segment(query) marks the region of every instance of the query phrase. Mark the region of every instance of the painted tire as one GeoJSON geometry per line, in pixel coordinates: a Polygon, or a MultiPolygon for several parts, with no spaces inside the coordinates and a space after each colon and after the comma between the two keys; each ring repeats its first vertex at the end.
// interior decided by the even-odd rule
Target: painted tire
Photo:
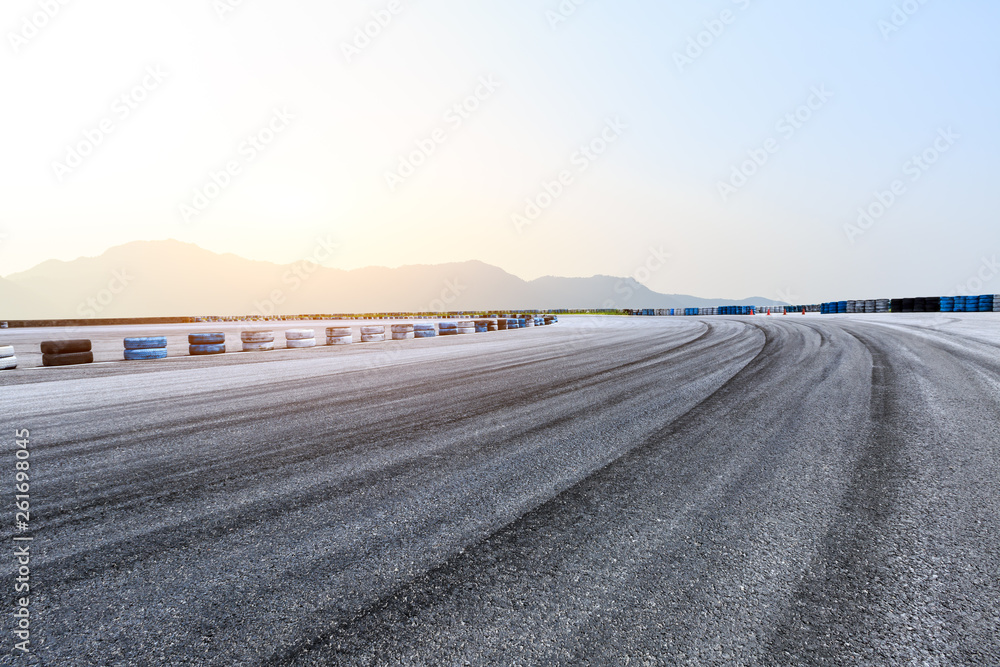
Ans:
{"type": "Polygon", "coordinates": [[[128,337],[124,339],[124,348],[127,350],[136,350],[159,349],[167,348],[167,341],[165,336],[151,336],[149,337],[128,337]]]}
{"type": "Polygon", "coordinates": [[[438,325],[439,330],[443,331],[446,330],[453,330],[457,328],[456,322],[441,321],[438,325]]]}
{"type": "Polygon", "coordinates": [[[432,338],[437,336],[437,332],[433,330],[416,330],[414,333],[414,338],[432,338]]]}
{"type": "Polygon", "coordinates": [[[7,358],[15,356],[15,351],[13,346],[7,345],[2,345],[0,348],[0,359],[7,358]]]}
{"type": "Polygon", "coordinates": [[[385,333],[376,333],[368,334],[362,333],[361,340],[363,342],[381,342],[385,341],[385,333]]]}
{"type": "Polygon", "coordinates": [[[410,331],[408,332],[394,332],[391,334],[392,340],[406,340],[415,338],[415,332],[410,331]]]}
{"type": "Polygon", "coordinates": [[[445,336],[453,336],[458,334],[458,329],[441,329],[438,335],[445,336]]]}
{"type": "Polygon", "coordinates": [[[385,330],[385,326],[362,326],[361,331],[362,335],[370,335],[383,334],[384,336],[385,330]]]}
{"type": "Polygon", "coordinates": [[[140,361],[162,359],[167,357],[167,350],[164,346],[163,348],[148,348],[128,349],[124,350],[124,359],[130,361],[140,361]]]}
{"type": "Polygon", "coordinates": [[[420,324],[414,324],[414,332],[425,331],[436,331],[435,324],[428,324],[422,323],[420,324]]]}
{"type": "Polygon", "coordinates": [[[471,334],[476,333],[475,327],[460,327],[456,329],[457,334],[471,334]]]}
{"type": "Polygon", "coordinates": [[[303,339],[288,339],[285,345],[289,348],[308,348],[316,346],[316,338],[305,338],[303,339]]]}
{"type": "Polygon", "coordinates": [[[226,340],[225,333],[216,332],[214,333],[198,333],[188,335],[188,339],[189,345],[213,345],[224,344],[226,340]]]}
{"type": "Polygon", "coordinates": [[[414,330],[414,324],[400,324],[398,325],[391,325],[391,333],[395,334],[400,333],[398,334],[412,333],[414,330]]]}
{"type": "Polygon", "coordinates": [[[352,335],[352,331],[351,327],[328,327],[326,330],[327,337],[343,337],[352,335]]]}
{"type": "Polygon", "coordinates": [[[462,328],[474,328],[476,324],[474,321],[458,321],[456,324],[457,328],[461,329],[462,328]]]}
{"type": "Polygon", "coordinates": [[[0,358],[0,370],[6,370],[15,369],[17,365],[17,360],[16,356],[9,356],[0,358]]]}
{"type": "Polygon", "coordinates": [[[241,333],[241,341],[245,343],[262,343],[273,342],[275,338],[274,331],[258,330],[256,331],[245,331],[241,333]]]}
{"type": "Polygon", "coordinates": [[[315,340],[315,333],[313,329],[290,329],[285,331],[285,335],[286,341],[307,340],[315,340]]]}
{"type": "Polygon", "coordinates": [[[76,340],[54,341],[46,341],[41,343],[41,352],[44,354],[55,355],[71,353],[81,353],[90,352],[92,349],[91,341],[87,339],[78,339],[76,340]]]}
{"type": "Polygon", "coordinates": [[[274,340],[270,341],[250,342],[243,342],[243,352],[267,351],[274,350],[274,340]]]}
{"type": "Polygon", "coordinates": [[[345,345],[353,343],[353,336],[348,335],[346,336],[328,336],[326,342],[327,345],[345,345]]]}
{"type": "Polygon", "coordinates": [[[226,348],[225,344],[193,344],[189,346],[189,354],[193,356],[206,355],[223,354],[226,352],[226,348]]]}

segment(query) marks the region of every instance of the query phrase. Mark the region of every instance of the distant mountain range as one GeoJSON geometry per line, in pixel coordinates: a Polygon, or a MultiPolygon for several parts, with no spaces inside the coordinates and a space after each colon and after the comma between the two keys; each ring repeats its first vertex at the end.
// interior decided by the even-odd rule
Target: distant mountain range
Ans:
{"type": "Polygon", "coordinates": [[[230,254],[217,254],[187,243],[170,240],[134,242],[112,248],[98,257],[46,261],[26,271],[0,278],[0,320],[219,315],[455,311],[529,309],[658,308],[703,307],[722,305],[782,305],[778,301],[757,297],[746,299],[711,299],[655,292],[631,279],[602,275],[585,278],[542,277],[528,282],[493,266],[477,261],[431,265],[413,265],[396,268],[372,267],[347,271],[301,262],[289,266],[250,260],[230,254]]]}

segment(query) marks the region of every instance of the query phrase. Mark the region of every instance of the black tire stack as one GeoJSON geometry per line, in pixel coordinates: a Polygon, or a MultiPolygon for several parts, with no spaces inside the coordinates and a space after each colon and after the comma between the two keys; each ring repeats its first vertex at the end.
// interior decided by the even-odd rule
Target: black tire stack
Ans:
{"type": "Polygon", "coordinates": [[[226,353],[226,347],[225,343],[226,337],[224,332],[211,332],[207,333],[188,334],[189,348],[189,355],[196,356],[222,354],[226,353]]]}
{"type": "Polygon", "coordinates": [[[44,367],[88,364],[94,361],[91,342],[88,338],[62,341],[45,341],[41,343],[42,361],[44,367]]]}

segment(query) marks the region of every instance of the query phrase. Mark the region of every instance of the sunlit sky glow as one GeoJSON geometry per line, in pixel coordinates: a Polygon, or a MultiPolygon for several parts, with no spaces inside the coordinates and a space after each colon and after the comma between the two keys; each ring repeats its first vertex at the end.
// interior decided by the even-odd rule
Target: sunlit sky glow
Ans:
{"type": "MultiPolygon", "coordinates": [[[[212,250],[285,263],[310,255],[318,237],[334,237],[342,249],[329,265],[344,268],[480,259],[528,279],[544,275],[633,275],[658,248],[671,255],[645,282],[656,291],[707,296],[762,296],[794,301],[948,293],[982,272],[983,260],[999,253],[997,166],[1000,132],[1000,5],[984,1],[849,0],[832,4],[749,0],[686,3],[586,0],[569,16],[558,16],[559,0],[347,2],[236,0],[193,0],[69,2],[33,31],[42,2],[9,0],[0,11],[0,86],[5,93],[0,171],[0,276],[18,272],[49,258],[70,259],[133,240],[175,238],[212,250]],[[420,142],[435,148],[402,182],[386,177],[420,142]],[[898,195],[867,228],[845,229],[897,182],[898,195]],[[392,18],[363,48],[344,53],[376,11],[392,18]],[[76,168],[63,169],[69,150],[102,130],[112,128],[76,168]],[[718,186],[753,155],[749,178],[723,195],[718,186]],[[555,197],[529,224],[516,225],[511,216],[532,213],[525,199],[549,202],[544,183],[555,197]],[[195,191],[212,190],[212,171],[225,187],[195,216],[195,191]],[[478,93],[464,117],[450,109],[478,93]],[[593,140],[602,153],[585,156],[580,148],[593,140]],[[925,151],[934,164],[910,162],[925,151]],[[231,161],[237,174],[218,176],[231,161]]],[[[1000,274],[986,279],[981,291],[1000,292],[1000,274]]]]}

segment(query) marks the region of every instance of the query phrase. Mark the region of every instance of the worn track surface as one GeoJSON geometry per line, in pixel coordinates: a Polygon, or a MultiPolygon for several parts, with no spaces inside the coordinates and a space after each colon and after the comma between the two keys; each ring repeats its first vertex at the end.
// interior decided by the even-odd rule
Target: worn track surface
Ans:
{"type": "MultiPolygon", "coordinates": [[[[136,365],[122,363],[70,369],[24,369],[0,377],[3,430],[2,487],[13,496],[14,429],[31,429],[32,659],[0,653],[0,663],[60,665],[643,664],[1000,664],[1000,317],[977,320],[937,317],[567,318],[551,327],[461,337],[282,352],[136,365]]],[[[5,587],[13,581],[16,564],[6,548],[0,566],[5,587]]],[[[0,538],[12,545],[11,521],[4,521],[0,538]]],[[[9,613],[3,640],[11,646],[9,613]]]]}

